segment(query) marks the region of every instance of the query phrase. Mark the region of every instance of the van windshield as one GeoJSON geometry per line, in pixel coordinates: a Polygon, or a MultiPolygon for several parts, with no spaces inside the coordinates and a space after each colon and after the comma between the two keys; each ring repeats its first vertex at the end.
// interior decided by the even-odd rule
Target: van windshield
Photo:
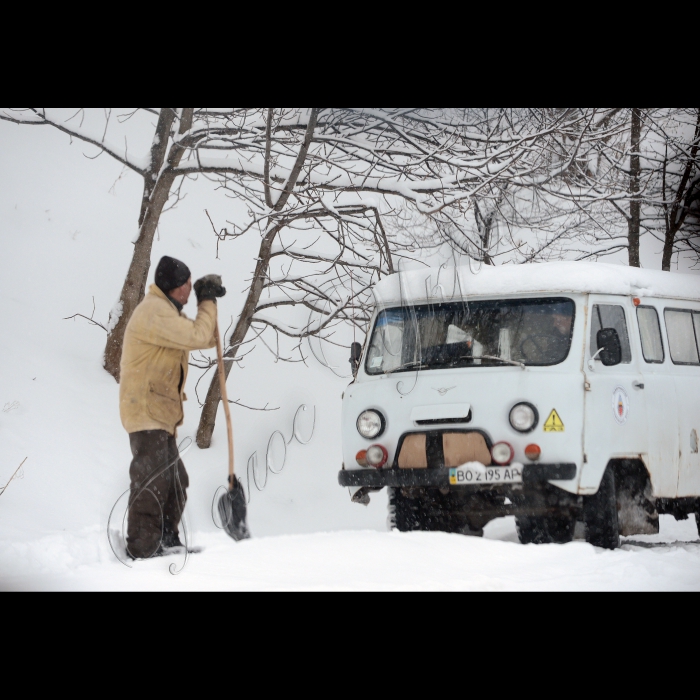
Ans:
{"type": "Polygon", "coordinates": [[[468,368],[482,366],[501,366],[511,361],[531,366],[551,366],[563,362],[569,353],[574,325],[575,305],[572,300],[564,298],[539,299],[478,301],[403,307],[384,310],[377,317],[365,365],[367,374],[375,375],[393,372],[453,368],[468,368]]]}

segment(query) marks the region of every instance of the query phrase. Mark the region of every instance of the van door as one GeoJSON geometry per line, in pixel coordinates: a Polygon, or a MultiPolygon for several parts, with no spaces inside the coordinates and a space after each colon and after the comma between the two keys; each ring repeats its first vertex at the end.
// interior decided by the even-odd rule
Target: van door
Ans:
{"type": "Polygon", "coordinates": [[[610,458],[638,458],[647,451],[647,418],[646,393],[643,387],[643,377],[640,371],[638,353],[633,354],[629,333],[632,305],[631,300],[618,296],[590,295],[588,311],[588,335],[584,369],[586,374],[584,448],[586,465],[582,473],[580,493],[596,493],[610,458]],[[597,341],[598,332],[605,329],[614,329],[619,337],[622,353],[622,362],[615,366],[605,366],[600,359],[600,350],[597,341]]]}
{"type": "Polygon", "coordinates": [[[678,495],[679,461],[679,438],[677,389],[674,374],[674,366],[669,359],[667,350],[664,346],[662,328],[663,320],[663,304],[655,300],[644,301],[636,310],[636,321],[639,332],[634,334],[634,340],[638,342],[643,362],[641,362],[648,424],[647,434],[648,446],[645,462],[651,477],[653,494],[657,497],[672,498],[678,495]]]}
{"type": "Polygon", "coordinates": [[[700,456],[698,448],[698,438],[700,431],[700,310],[690,308],[689,304],[678,302],[670,302],[664,309],[664,323],[667,334],[672,372],[676,390],[677,432],[679,439],[679,448],[676,452],[679,456],[680,462],[679,466],[678,497],[700,496],[700,456]]]}

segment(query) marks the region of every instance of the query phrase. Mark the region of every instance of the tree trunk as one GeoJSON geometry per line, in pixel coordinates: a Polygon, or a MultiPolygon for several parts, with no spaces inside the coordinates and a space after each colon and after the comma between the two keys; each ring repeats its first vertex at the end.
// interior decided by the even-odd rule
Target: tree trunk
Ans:
{"type": "Polygon", "coordinates": [[[120,377],[120,364],[124,334],[128,323],[136,307],[145,296],[145,289],[150,266],[153,240],[163,208],[168,198],[175,175],[168,173],[160,178],[155,188],[135,246],[133,257],[121,292],[119,303],[119,318],[117,323],[108,335],[104,356],[104,367],[119,383],[120,377]]]}
{"type": "MultiPolygon", "coordinates": [[[[225,355],[225,373],[227,380],[233,365],[233,361],[249,330],[267,279],[273,243],[281,227],[274,227],[264,237],[261,244],[253,280],[243,309],[230,340],[230,346],[225,355]]],[[[210,447],[215,424],[218,407],[221,397],[219,380],[217,367],[214,373],[205,401],[201,416],[196,438],[197,445],[201,449],[206,449],[210,447]]]]}
{"type": "Polygon", "coordinates": [[[492,231],[495,221],[496,215],[496,211],[489,212],[485,218],[482,213],[477,201],[474,202],[475,212],[475,218],[482,248],[482,262],[487,265],[494,265],[494,261],[489,252],[491,245],[491,239],[492,231]]]}
{"type": "MultiPolygon", "coordinates": [[[[279,224],[268,231],[262,241],[252,284],[242,312],[230,341],[230,347],[226,354],[226,358],[234,359],[248,332],[268,275],[272,245],[278,233],[284,224],[279,224]]],[[[285,207],[296,185],[306,159],[317,125],[320,108],[312,108],[304,139],[289,177],[277,202],[274,206],[269,182],[273,112],[271,107],[267,115],[265,167],[264,171],[266,204],[278,213],[285,207]]],[[[221,398],[217,368],[212,379],[201,415],[196,440],[199,449],[209,449],[215,425],[216,415],[221,398]]],[[[225,362],[224,367],[227,380],[233,365],[232,361],[225,362]]]]}
{"type": "MultiPolygon", "coordinates": [[[[162,108],[151,152],[152,159],[150,167],[145,177],[144,194],[139,221],[140,229],[133,256],[119,299],[118,320],[108,335],[104,356],[104,367],[119,383],[120,377],[120,365],[124,334],[128,323],[136,307],[144,298],[147,279],[150,268],[153,239],[164,207],[169,197],[171,188],[176,176],[170,169],[163,171],[164,161],[171,130],[176,114],[172,108],[162,108]]],[[[184,147],[179,144],[173,144],[168,154],[168,168],[177,167],[185,151],[184,147]]],[[[193,108],[183,108],[180,117],[179,134],[184,134],[191,128],[193,119],[193,108]]]]}
{"type": "Polygon", "coordinates": [[[662,258],[662,271],[671,271],[671,266],[672,258],[674,250],[675,235],[672,234],[670,235],[667,234],[665,238],[663,251],[662,258]]]}
{"type": "Polygon", "coordinates": [[[641,217],[641,203],[638,198],[640,189],[641,163],[640,153],[641,145],[641,108],[633,108],[631,118],[631,141],[630,172],[630,215],[628,222],[629,265],[633,267],[640,267],[640,239],[641,217]]]}
{"type": "Polygon", "coordinates": [[[662,261],[662,271],[670,271],[676,238],[685,221],[693,201],[697,198],[697,193],[700,188],[696,179],[691,178],[693,171],[697,170],[696,161],[700,145],[700,109],[698,109],[696,128],[693,142],[680,183],[674,197],[674,202],[666,218],[666,228],[662,261]]]}
{"type": "Polygon", "coordinates": [[[153,191],[155,187],[167,153],[172,127],[176,117],[175,108],[161,108],[158,122],[151,149],[151,160],[144,178],[144,188],[141,209],[138,224],[140,228],[143,223],[153,191]]]}

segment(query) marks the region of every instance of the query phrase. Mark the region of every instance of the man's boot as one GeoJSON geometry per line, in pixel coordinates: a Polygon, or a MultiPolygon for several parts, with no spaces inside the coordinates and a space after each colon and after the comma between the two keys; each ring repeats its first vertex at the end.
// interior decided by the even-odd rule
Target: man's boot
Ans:
{"type": "Polygon", "coordinates": [[[134,556],[127,547],[126,554],[127,558],[133,561],[146,561],[146,560],[164,556],[166,552],[166,548],[161,543],[153,554],[148,557],[142,557],[134,556]]]}
{"type": "Polygon", "coordinates": [[[178,535],[172,532],[164,532],[161,544],[161,548],[166,549],[177,547],[185,547],[180,540],[178,535]]]}

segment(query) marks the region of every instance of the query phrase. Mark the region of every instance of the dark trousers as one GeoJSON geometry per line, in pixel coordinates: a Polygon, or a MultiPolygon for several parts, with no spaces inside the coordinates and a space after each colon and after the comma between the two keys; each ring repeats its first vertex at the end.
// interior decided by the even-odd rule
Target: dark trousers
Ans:
{"type": "Polygon", "coordinates": [[[129,434],[133,458],[130,469],[131,489],[128,519],[127,545],[129,553],[136,558],[148,558],[157,552],[162,542],[166,544],[178,538],[180,521],[186,502],[186,490],[189,485],[188,475],[179,456],[175,438],[165,431],[153,430],[129,434]]]}

